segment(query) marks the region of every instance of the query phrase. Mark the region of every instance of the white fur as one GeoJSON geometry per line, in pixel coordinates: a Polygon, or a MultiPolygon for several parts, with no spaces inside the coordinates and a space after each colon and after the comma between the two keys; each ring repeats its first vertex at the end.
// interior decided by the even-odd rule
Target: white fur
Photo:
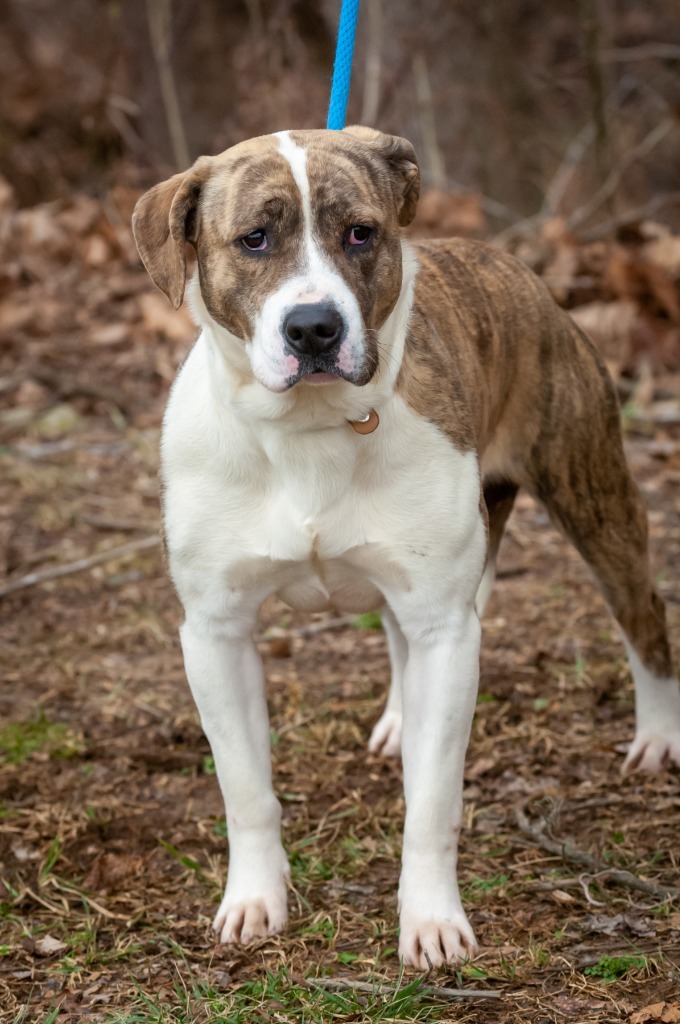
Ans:
{"type": "Polygon", "coordinates": [[[391,610],[387,607],[382,610],[382,622],[386,634],[392,674],[385,710],[372,731],[368,746],[370,751],[388,757],[399,757],[401,752],[403,678],[408,656],[408,644],[391,610]]]}
{"type": "Polygon", "coordinates": [[[298,370],[298,359],[287,350],[281,328],[286,314],[295,306],[307,303],[332,302],[345,321],[347,331],[338,354],[338,363],[345,372],[361,371],[366,357],[363,323],[356,297],[340,275],[325,257],[314,230],[306,163],[306,151],[293,142],[288,132],[281,132],[277,134],[280,152],[288,162],[300,193],[304,228],[304,263],[299,272],[287,279],[281,287],[267,297],[255,321],[251,357],[254,376],[265,386],[275,392],[284,390],[288,378],[298,370]]]}
{"type": "Polygon", "coordinates": [[[632,671],[635,691],[636,719],[636,732],[624,765],[624,770],[633,765],[645,771],[657,772],[668,761],[680,767],[680,689],[675,678],[658,678],[644,666],[628,639],[624,635],[624,642],[632,671]]]}

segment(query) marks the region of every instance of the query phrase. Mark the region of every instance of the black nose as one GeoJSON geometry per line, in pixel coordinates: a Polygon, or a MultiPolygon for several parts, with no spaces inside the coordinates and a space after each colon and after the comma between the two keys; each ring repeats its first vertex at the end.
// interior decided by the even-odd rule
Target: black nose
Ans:
{"type": "Polygon", "coordinates": [[[296,306],[285,317],[282,327],[284,336],[290,348],[301,355],[310,355],[327,353],[339,345],[344,333],[344,321],[337,309],[332,305],[321,303],[309,303],[296,306]]]}

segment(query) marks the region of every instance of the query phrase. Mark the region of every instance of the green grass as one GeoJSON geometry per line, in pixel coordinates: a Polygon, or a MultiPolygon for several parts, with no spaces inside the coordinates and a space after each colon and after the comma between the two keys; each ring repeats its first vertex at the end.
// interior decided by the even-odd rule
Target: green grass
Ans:
{"type": "Polygon", "coordinates": [[[380,630],[383,628],[380,612],[376,611],[359,615],[352,623],[353,626],[358,629],[369,630],[380,630]]]}
{"type": "Polygon", "coordinates": [[[405,985],[400,982],[389,993],[330,990],[315,986],[315,978],[292,980],[285,970],[267,973],[259,980],[246,983],[226,991],[219,991],[208,982],[196,977],[186,963],[177,967],[172,986],[165,986],[161,992],[148,993],[139,988],[125,1011],[112,1011],[105,1019],[108,1024],[245,1024],[276,1021],[298,1021],[302,1024],[325,1024],[333,1019],[398,1024],[414,1021],[434,1022],[443,1020],[443,1010],[450,1012],[450,1006],[425,993],[420,978],[405,985]]]}
{"type": "Polygon", "coordinates": [[[489,878],[473,878],[466,883],[462,890],[463,901],[473,902],[485,894],[500,888],[508,884],[510,880],[508,874],[498,874],[489,878]]]}
{"type": "Polygon", "coordinates": [[[634,970],[641,970],[647,966],[647,961],[645,957],[632,955],[610,956],[605,955],[594,965],[584,968],[583,974],[590,976],[600,978],[607,983],[613,982],[634,970]]]}
{"type": "Polygon", "coordinates": [[[83,743],[64,723],[51,723],[43,713],[21,722],[13,722],[0,729],[0,757],[6,762],[17,765],[24,764],[35,752],[44,752],[53,757],[71,757],[83,753],[83,743]]]}
{"type": "Polygon", "coordinates": [[[189,856],[184,854],[174,846],[161,838],[157,841],[170,855],[174,859],[187,869],[199,875],[203,873],[203,868],[196,860],[189,856]]]}

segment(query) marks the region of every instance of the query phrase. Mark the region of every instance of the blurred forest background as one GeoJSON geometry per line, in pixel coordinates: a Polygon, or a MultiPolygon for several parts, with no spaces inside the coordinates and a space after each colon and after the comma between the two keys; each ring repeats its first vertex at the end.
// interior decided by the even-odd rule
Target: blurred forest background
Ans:
{"type": "MultiPolygon", "coordinates": [[[[654,208],[678,215],[680,140],[676,127],[680,110],[680,21],[674,0],[559,0],[547,5],[536,0],[363,0],[348,120],[408,136],[421,152],[426,185],[472,189],[483,195],[484,212],[501,225],[537,212],[576,212],[584,223],[594,196],[606,186],[592,214],[644,207],[653,196],[654,208]]],[[[100,195],[112,183],[148,184],[205,153],[215,153],[249,136],[287,128],[321,127],[325,118],[339,2],[333,0],[101,0],[2,0],[0,166],[21,206],[61,197],[74,187],[100,195]]]]}
{"type": "MultiPolygon", "coordinates": [[[[543,276],[559,302],[573,309],[603,347],[615,376],[637,371],[640,354],[653,370],[680,368],[680,244],[674,235],[680,228],[680,24],[675,0],[560,0],[548,5],[532,0],[364,0],[361,9],[348,119],[410,137],[420,154],[425,192],[414,232],[488,237],[518,254],[543,276]]],[[[80,250],[83,269],[138,265],[128,230],[130,213],[140,191],[205,154],[217,152],[249,136],[282,129],[324,126],[339,5],[335,0],[74,0],[0,0],[0,210],[4,215],[0,251],[6,265],[0,277],[0,295],[21,305],[0,323],[11,350],[17,345],[17,329],[29,329],[25,288],[69,265],[67,291],[77,276],[72,257],[80,250]]],[[[32,337],[56,326],[44,313],[32,337]]]]}

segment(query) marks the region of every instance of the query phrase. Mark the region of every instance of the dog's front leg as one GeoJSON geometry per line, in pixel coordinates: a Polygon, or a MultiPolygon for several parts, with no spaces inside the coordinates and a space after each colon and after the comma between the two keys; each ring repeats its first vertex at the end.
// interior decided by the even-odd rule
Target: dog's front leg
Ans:
{"type": "Polygon", "coordinates": [[[434,626],[425,626],[420,615],[410,622],[408,613],[399,616],[410,649],[403,680],[403,723],[402,750],[406,812],[399,897],[400,909],[400,955],[404,962],[424,970],[471,956],[477,948],[474,935],[462,907],[456,877],[458,840],[461,826],[464,760],[476,701],[479,667],[480,624],[471,600],[468,605],[455,607],[434,626]]]}
{"type": "Polygon", "coordinates": [[[286,882],[289,870],[280,835],[281,810],[272,788],[269,730],[262,663],[249,629],[200,624],[188,619],[180,631],[187,675],[214,758],[216,771],[226,807],[230,858],[226,890],[213,924],[223,943],[238,943],[273,934],[281,930],[287,922],[287,897],[286,882]]]}

